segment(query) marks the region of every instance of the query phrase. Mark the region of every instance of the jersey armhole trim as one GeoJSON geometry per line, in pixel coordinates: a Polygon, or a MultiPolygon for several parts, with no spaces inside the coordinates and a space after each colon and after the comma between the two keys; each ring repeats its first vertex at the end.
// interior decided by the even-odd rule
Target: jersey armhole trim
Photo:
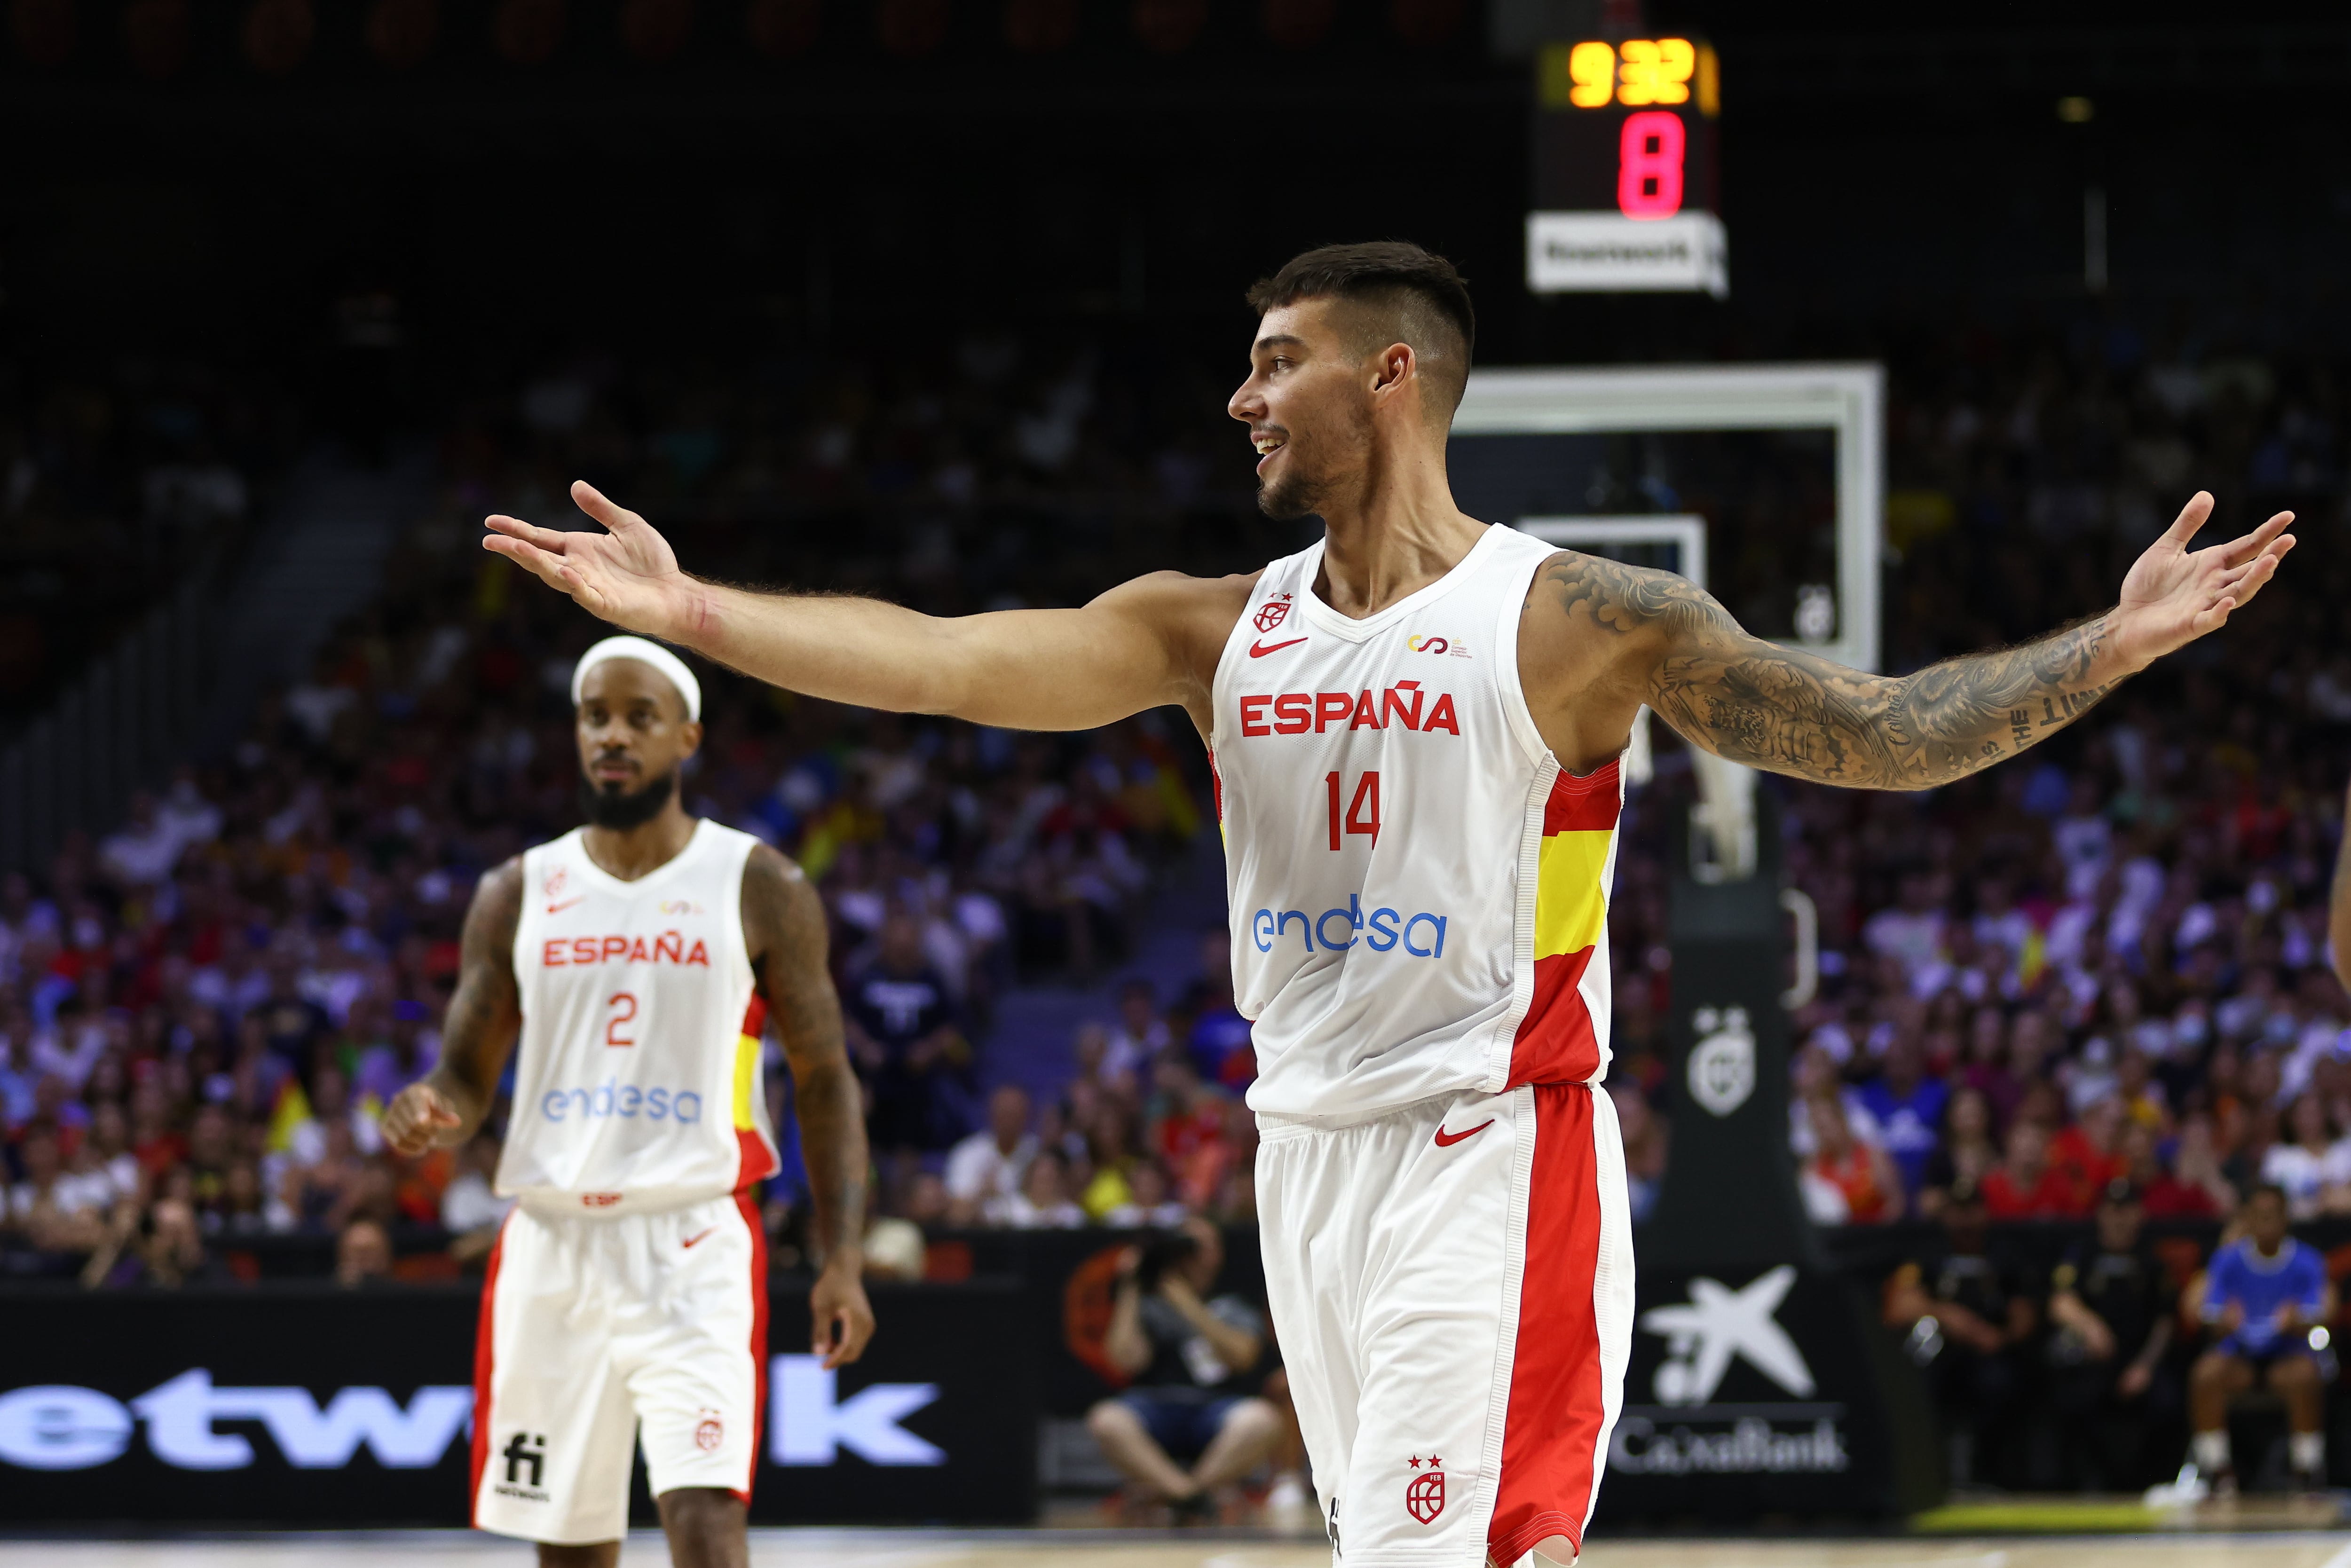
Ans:
{"type": "Polygon", "coordinates": [[[1529,761],[1537,767],[1555,759],[1542,737],[1525,698],[1520,673],[1520,642],[1526,608],[1537,570],[1560,551],[1531,536],[1519,535],[1537,549],[1529,550],[1529,559],[1510,574],[1510,591],[1501,595],[1494,643],[1498,650],[1507,650],[1507,657],[1498,658],[1495,679],[1500,702],[1514,736],[1529,761]]]}

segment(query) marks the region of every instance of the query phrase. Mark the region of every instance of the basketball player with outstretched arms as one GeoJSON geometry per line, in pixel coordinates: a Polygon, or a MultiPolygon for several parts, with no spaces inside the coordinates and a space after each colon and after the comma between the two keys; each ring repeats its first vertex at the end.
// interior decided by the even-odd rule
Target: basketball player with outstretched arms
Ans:
{"type": "Polygon", "coordinates": [[[700,684],[676,654],[642,637],[601,641],[578,662],[572,684],[586,826],[498,866],[481,880],[465,921],[461,966],[436,1068],[395,1098],[383,1122],[387,1143],[411,1155],[474,1135],[519,1039],[510,1120],[495,1186],[517,1200],[488,1260],[476,1350],[471,1518],[477,1527],[534,1541],[546,1568],[612,1568],[626,1528],[631,1468],[640,1436],[674,1563],[684,1568],[745,1568],[747,1517],[765,1406],[768,1258],[755,1185],[778,1166],[762,1083],[761,1036],[773,1021],[792,1071],[822,1268],[811,1295],[815,1350],[830,1367],[858,1359],[874,1326],[860,1279],[866,1147],[859,1088],[846,1056],[820,901],[796,864],[751,836],[684,813],[678,768],[702,740],[700,684]]]}
{"type": "Polygon", "coordinates": [[[1210,580],[1159,572],[1077,607],[935,619],[873,600],[739,590],[687,576],[654,528],[582,484],[572,494],[603,529],[568,533],[493,517],[486,542],[601,616],[793,690],[841,702],[1041,731],[1097,727],[1155,705],[1183,705],[1210,747],[1227,846],[1238,1007],[1254,1020],[1259,1200],[1267,1284],[1321,1502],[1341,1562],[1387,1565],[1568,1563],[1579,1552],[1620,1399],[1635,1297],[1622,1151],[1607,1095],[1610,972],[1605,919],[1622,789],[1617,760],[1644,702],[1692,744],[1734,761],[1825,783],[1916,790],[1993,765],[2055,732],[2151,660],[2217,627],[2268,581],[2293,542],[2283,514],[2234,543],[2189,552],[2212,502],[2200,493],[2128,573],[2115,608],[2029,644],[1952,660],[1902,678],[1867,674],[1752,636],[1684,579],[1570,552],[1462,514],[1447,483],[1446,434],[1468,372],[1475,319],[1452,266],[1408,244],[1373,244],[1310,251],[1250,292],[1260,320],[1230,413],[1249,428],[1266,513],[1323,519],[1321,541],[1256,573],[1210,580]]]}

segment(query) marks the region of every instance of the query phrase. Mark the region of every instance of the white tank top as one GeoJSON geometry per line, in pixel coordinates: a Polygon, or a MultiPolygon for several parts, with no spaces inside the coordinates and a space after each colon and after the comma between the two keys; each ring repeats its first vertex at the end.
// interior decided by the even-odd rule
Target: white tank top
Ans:
{"type": "Polygon", "coordinates": [[[765,1004],[757,996],[740,915],[743,872],[756,838],[703,819],[678,856],[640,879],[625,883],[599,869],[585,852],[582,829],[525,853],[523,905],[512,957],[523,1011],[509,1128],[496,1189],[544,1211],[574,1215],[649,1211],[728,1195],[778,1168],[760,1076],[765,1004]]]}
{"type": "Polygon", "coordinates": [[[1555,549],[1508,528],[1491,527],[1447,575],[1368,619],[1350,620],[1314,597],[1322,544],[1269,565],[1222,654],[1214,683],[1212,757],[1227,850],[1237,1005],[1252,1022],[1259,1073],[1248,1103],[1265,1119],[1341,1126],[1441,1094],[1499,1091],[1522,1083],[1597,1082],[1607,1071],[1610,1014],[1606,912],[1622,789],[1616,760],[1580,779],[1563,771],[1537,732],[1517,675],[1518,626],[1533,572],[1555,549]]]}

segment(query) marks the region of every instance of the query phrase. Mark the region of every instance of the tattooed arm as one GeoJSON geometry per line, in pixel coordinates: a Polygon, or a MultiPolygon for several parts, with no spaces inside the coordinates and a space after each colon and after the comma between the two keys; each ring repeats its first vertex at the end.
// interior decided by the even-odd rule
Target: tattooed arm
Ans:
{"type": "Polygon", "coordinates": [[[1675,575],[1567,553],[1546,565],[1531,603],[1550,595],[1572,637],[1609,649],[1620,703],[1646,702],[1686,739],[1730,761],[1832,784],[1908,789],[1939,785],[2012,756],[2079,716],[2123,680],[2161,655],[2216,628],[2264,585],[2294,539],[2283,532],[2293,515],[2283,513],[2235,542],[2192,553],[2185,548],[2210,512],[2212,498],[2200,492],[2129,572],[2116,607],[2029,643],[1946,661],[1903,678],[1872,675],[1748,634],[1714,599],[1675,575]]]}

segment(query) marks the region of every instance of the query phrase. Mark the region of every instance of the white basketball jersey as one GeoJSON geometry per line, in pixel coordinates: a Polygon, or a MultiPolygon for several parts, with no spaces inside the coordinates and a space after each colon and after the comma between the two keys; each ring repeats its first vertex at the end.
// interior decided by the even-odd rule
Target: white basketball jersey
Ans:
{"type": "Polygon", "coordinates": [[[735,1192],[776,1171],[778,1161],[762,1085],[760,1042],[766,1007],[757,996],[740,915],[743,871],[757,839],[703,819],[678,856],[639,880],[625,883],[599,869],[587,854],[580,829],[524,855],[525,902],[513,952],[523,1017],[509,1127],[496,1188],[543,1211],[563,1214],[636,1212],[666,1208],[735,1192]]]}
{"type": "Polygon", "coordinates": [[[1215,681],[1212,757],[1227,850],[1237,1006],[1252,1021],[1259,1072],[1248,1103],[1265,1118],[1343,1126],[1440,1094],[1601,1080],[1608,1066],[1609,969],[1605,918],[1622,789],[1615,760],[1581,779],[1564,772],[1540,737],[1520,689],[1518,625],[1533,573],[1554,548],[1496,526],[1443,578],[1366,620],[1347,619],[1314,596],[1322,544],[1269,565],[1221,656],[1215,681]]]}

